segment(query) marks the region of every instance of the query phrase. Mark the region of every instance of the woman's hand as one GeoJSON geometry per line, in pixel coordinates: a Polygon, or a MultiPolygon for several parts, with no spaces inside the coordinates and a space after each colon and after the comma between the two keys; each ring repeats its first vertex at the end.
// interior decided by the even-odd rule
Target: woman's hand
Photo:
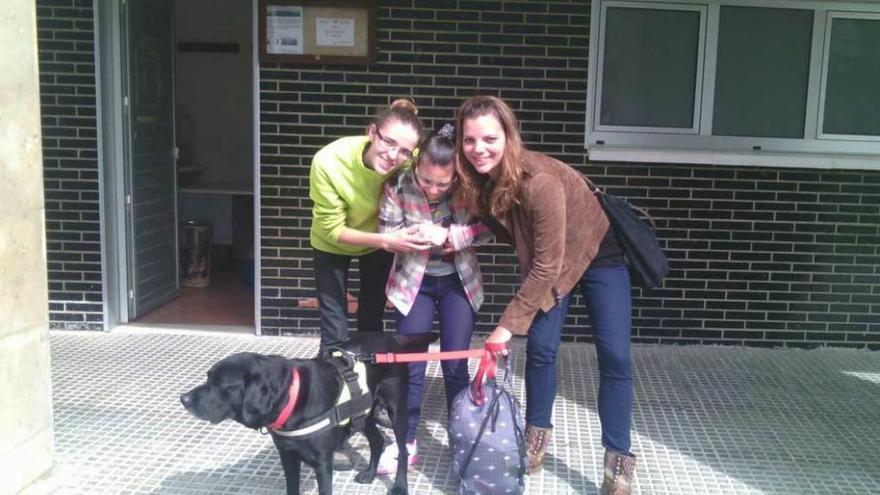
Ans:
{"type": "Polygon", "coordinates": [[[509,355],[508,343],[512,335],[510,331],[502,326],[497,326],[487,339],[486,342],[486,348],[497,358],[509,355]]]}
{"type": "Polygon", "coordinates": [[[448,237],[444,243],[441,247],[440,250],[440,254],[444,256],[455,252],[455,249],[452,243],[448,237]]]}
{"type": "Polygon", "coordinates": [[[419,229],[417,225],[407,227],[383,234],[382,248],[387,251],[403,254],[428,249],[431,247],[431,243],[419,235],[419,229]]]}

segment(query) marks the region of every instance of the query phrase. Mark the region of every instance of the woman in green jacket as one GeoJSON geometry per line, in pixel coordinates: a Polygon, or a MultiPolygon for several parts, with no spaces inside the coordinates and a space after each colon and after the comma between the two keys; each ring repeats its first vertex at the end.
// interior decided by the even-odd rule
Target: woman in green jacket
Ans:
{"type": "Polygon", "coordinates": [[[347,293],[348,271],[352,260],[358,259],[360,279],[357,316],[358,331],[382,331],[385,300],[384,287],[388,277],[394,253],[405,253],[430,247],[414,232],[403,230],[378,234],[378,211],[380,194],[386,177],[392,172],[410,161],[423,129],[415,106],[410,100],[398,99],[379,113],[368,127],[365,136],[343,137],[327,145],[314,155],[310,172],[310,196],[313,206],[310,240],[313,252],[321,335],[320,351],[323,355],[327,349],[348,340],[347,293]]]}

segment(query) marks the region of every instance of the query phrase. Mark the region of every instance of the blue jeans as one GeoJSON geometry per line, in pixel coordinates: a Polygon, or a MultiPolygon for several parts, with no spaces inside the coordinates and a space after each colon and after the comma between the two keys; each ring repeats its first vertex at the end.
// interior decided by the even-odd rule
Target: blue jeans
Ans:
{"type": "MultiPolygon", "coordinates": [[[[630,344],[631,322],[630,274],[624,265],[589,268],[577,283],[589,312],[597,352],[600,375],[598,402],[598,412],[602,429],[602,446],[629,454],[633,393],[630,344]]],[[[562,327],[566,318],[571,297],[571,292],[565,296],[548,312],[539,311],[528,332],[526,368],[526,423],[538,427],[551,427],[552,411],[557,389],[557,374],[556,361],[562,327]]]]}
{"type": "MultiPolygon", "coordinates": [[[[407,316],[397,311],[398,332],[405,334],[424,333],[432,330],[435,313],[437,313],[440,327],[440,345],[442,351],[465,350],[469,348],[474,326],[475,314],[465,293],[457,273],[438,277],[425,275],[413,306],[407,316]]],[[[424,393],[426,362],[409,363],[408,418],[407,442],[415,441],[424,393]]],[[[444,379],[448,412],[454,397],[468,386],[469,380],[467,359],[442,361],[441,365],[444,379]]]]}

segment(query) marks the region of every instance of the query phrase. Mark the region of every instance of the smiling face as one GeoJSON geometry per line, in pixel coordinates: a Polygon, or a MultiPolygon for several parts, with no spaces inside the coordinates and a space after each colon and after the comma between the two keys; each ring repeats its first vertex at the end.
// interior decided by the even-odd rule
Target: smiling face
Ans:
{"type": "Polygon", "coordinates": [[[387,121],[381,128],[375,125],[370,125],[368,132],[370,144],[363,156],[366,165],[382,175],[386,175],[403,164],[412,157],[412,152],[418,144],[419,135],[416,129],[397,120],[393,119],[387,121]]]}
{"type": "Polygon", "coordinates": [[[465,119],[462,124],[462,150],[465,157],[478,173],[496,176],[499,171],[498,166],[503,159],[506,141],[506,134],[501,123],[494,114],[490,113],[476,117],[465,119]]]}

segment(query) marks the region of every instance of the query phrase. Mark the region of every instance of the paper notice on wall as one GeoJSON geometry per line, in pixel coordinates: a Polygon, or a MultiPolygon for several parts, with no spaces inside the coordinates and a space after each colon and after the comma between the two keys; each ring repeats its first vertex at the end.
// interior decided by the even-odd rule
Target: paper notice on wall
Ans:
{"type": "Polygon", "coordinates": [[[333,46],[354,47],[355,20],[351,18],[344,19],[336,18],[316,18],[316,44],[320,46],[333,46]]]}
{"type": "Polygon", "coordinates": [[[275,6],[269,5],[267,9],[266,28],[266,54],[303,54],[303,8],[299,6],[275,6]]]}

